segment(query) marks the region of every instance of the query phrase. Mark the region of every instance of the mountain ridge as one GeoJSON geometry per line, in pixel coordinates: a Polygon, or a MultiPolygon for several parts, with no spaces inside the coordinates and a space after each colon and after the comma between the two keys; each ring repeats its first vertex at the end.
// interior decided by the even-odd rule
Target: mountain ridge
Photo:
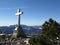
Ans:
{"type": "MultiPolygon", "coordinates": [[[[33,26],[21,25],[22,28],[26,35],[39,35],[42,31],[42,30],[41,26],[33,26]]],[[[0,26],[0,30],[2,30],[2,33],[9,34],[13,33],[13,30],[18,26],[16,25],[12,25],[8,26],[0,26]]]]}

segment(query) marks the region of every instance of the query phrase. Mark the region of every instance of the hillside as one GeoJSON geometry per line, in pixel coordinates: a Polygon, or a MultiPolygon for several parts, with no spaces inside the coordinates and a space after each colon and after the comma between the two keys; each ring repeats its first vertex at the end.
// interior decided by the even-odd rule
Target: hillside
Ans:
{"type": "MultiPolygon", "coordinates": [[[[42,32],[41,26],[33,26],[21,25],[22,28],[26,35],[31,35],[29,36],[38,35],[42,32]]],[[[13,33],[13,30],[18,26],[16,25],[12,25],[8,26],[0,26],[0,31],[1,29],[2,33],[9,34],[13,33]]]]}

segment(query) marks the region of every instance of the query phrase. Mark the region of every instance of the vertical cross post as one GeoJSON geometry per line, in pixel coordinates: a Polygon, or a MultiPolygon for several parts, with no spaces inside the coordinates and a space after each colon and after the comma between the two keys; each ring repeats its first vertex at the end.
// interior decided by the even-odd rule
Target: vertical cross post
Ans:
{"type": "Polygon", "coordinates": [[[19,10],[21,9],[18,9],[16,14],[18,17],[18,27],[20,27],[20,15],[23,13],[19,10]]]}

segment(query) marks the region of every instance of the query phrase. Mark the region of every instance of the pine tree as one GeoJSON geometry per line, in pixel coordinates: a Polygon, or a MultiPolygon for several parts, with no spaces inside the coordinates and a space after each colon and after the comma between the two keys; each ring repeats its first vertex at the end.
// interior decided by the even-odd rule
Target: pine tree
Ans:
{"type": "Polygon", "coordinates": [[[31,45],[56,45],[55,42],[55,40],[57,36],[60,37],[60,24],[54,20],[50,18],[47,22],[46,20],[45,22],[42,26],[42,31],[43,31],[41,35],[30,39],[29,42],[31,45]]]}

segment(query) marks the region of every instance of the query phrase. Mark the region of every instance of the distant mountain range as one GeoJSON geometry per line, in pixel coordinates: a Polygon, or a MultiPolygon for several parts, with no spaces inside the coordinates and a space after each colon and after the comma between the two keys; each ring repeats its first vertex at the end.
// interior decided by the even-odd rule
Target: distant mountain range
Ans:
{"type": "MultiPolygon", "coordinates": [[[[31,35],[29,36],[35,35],[39,35],[42,31],[42,30],[41,26],[33,26],[21,25],[22,28],[26,35],[31,35]]],[[[13,33],[13,30],[18,26],[16,25],[12,25],[8,26],[0,26],[0,31],[1,29],[2,33],[9,34],[13,33]]]]}

